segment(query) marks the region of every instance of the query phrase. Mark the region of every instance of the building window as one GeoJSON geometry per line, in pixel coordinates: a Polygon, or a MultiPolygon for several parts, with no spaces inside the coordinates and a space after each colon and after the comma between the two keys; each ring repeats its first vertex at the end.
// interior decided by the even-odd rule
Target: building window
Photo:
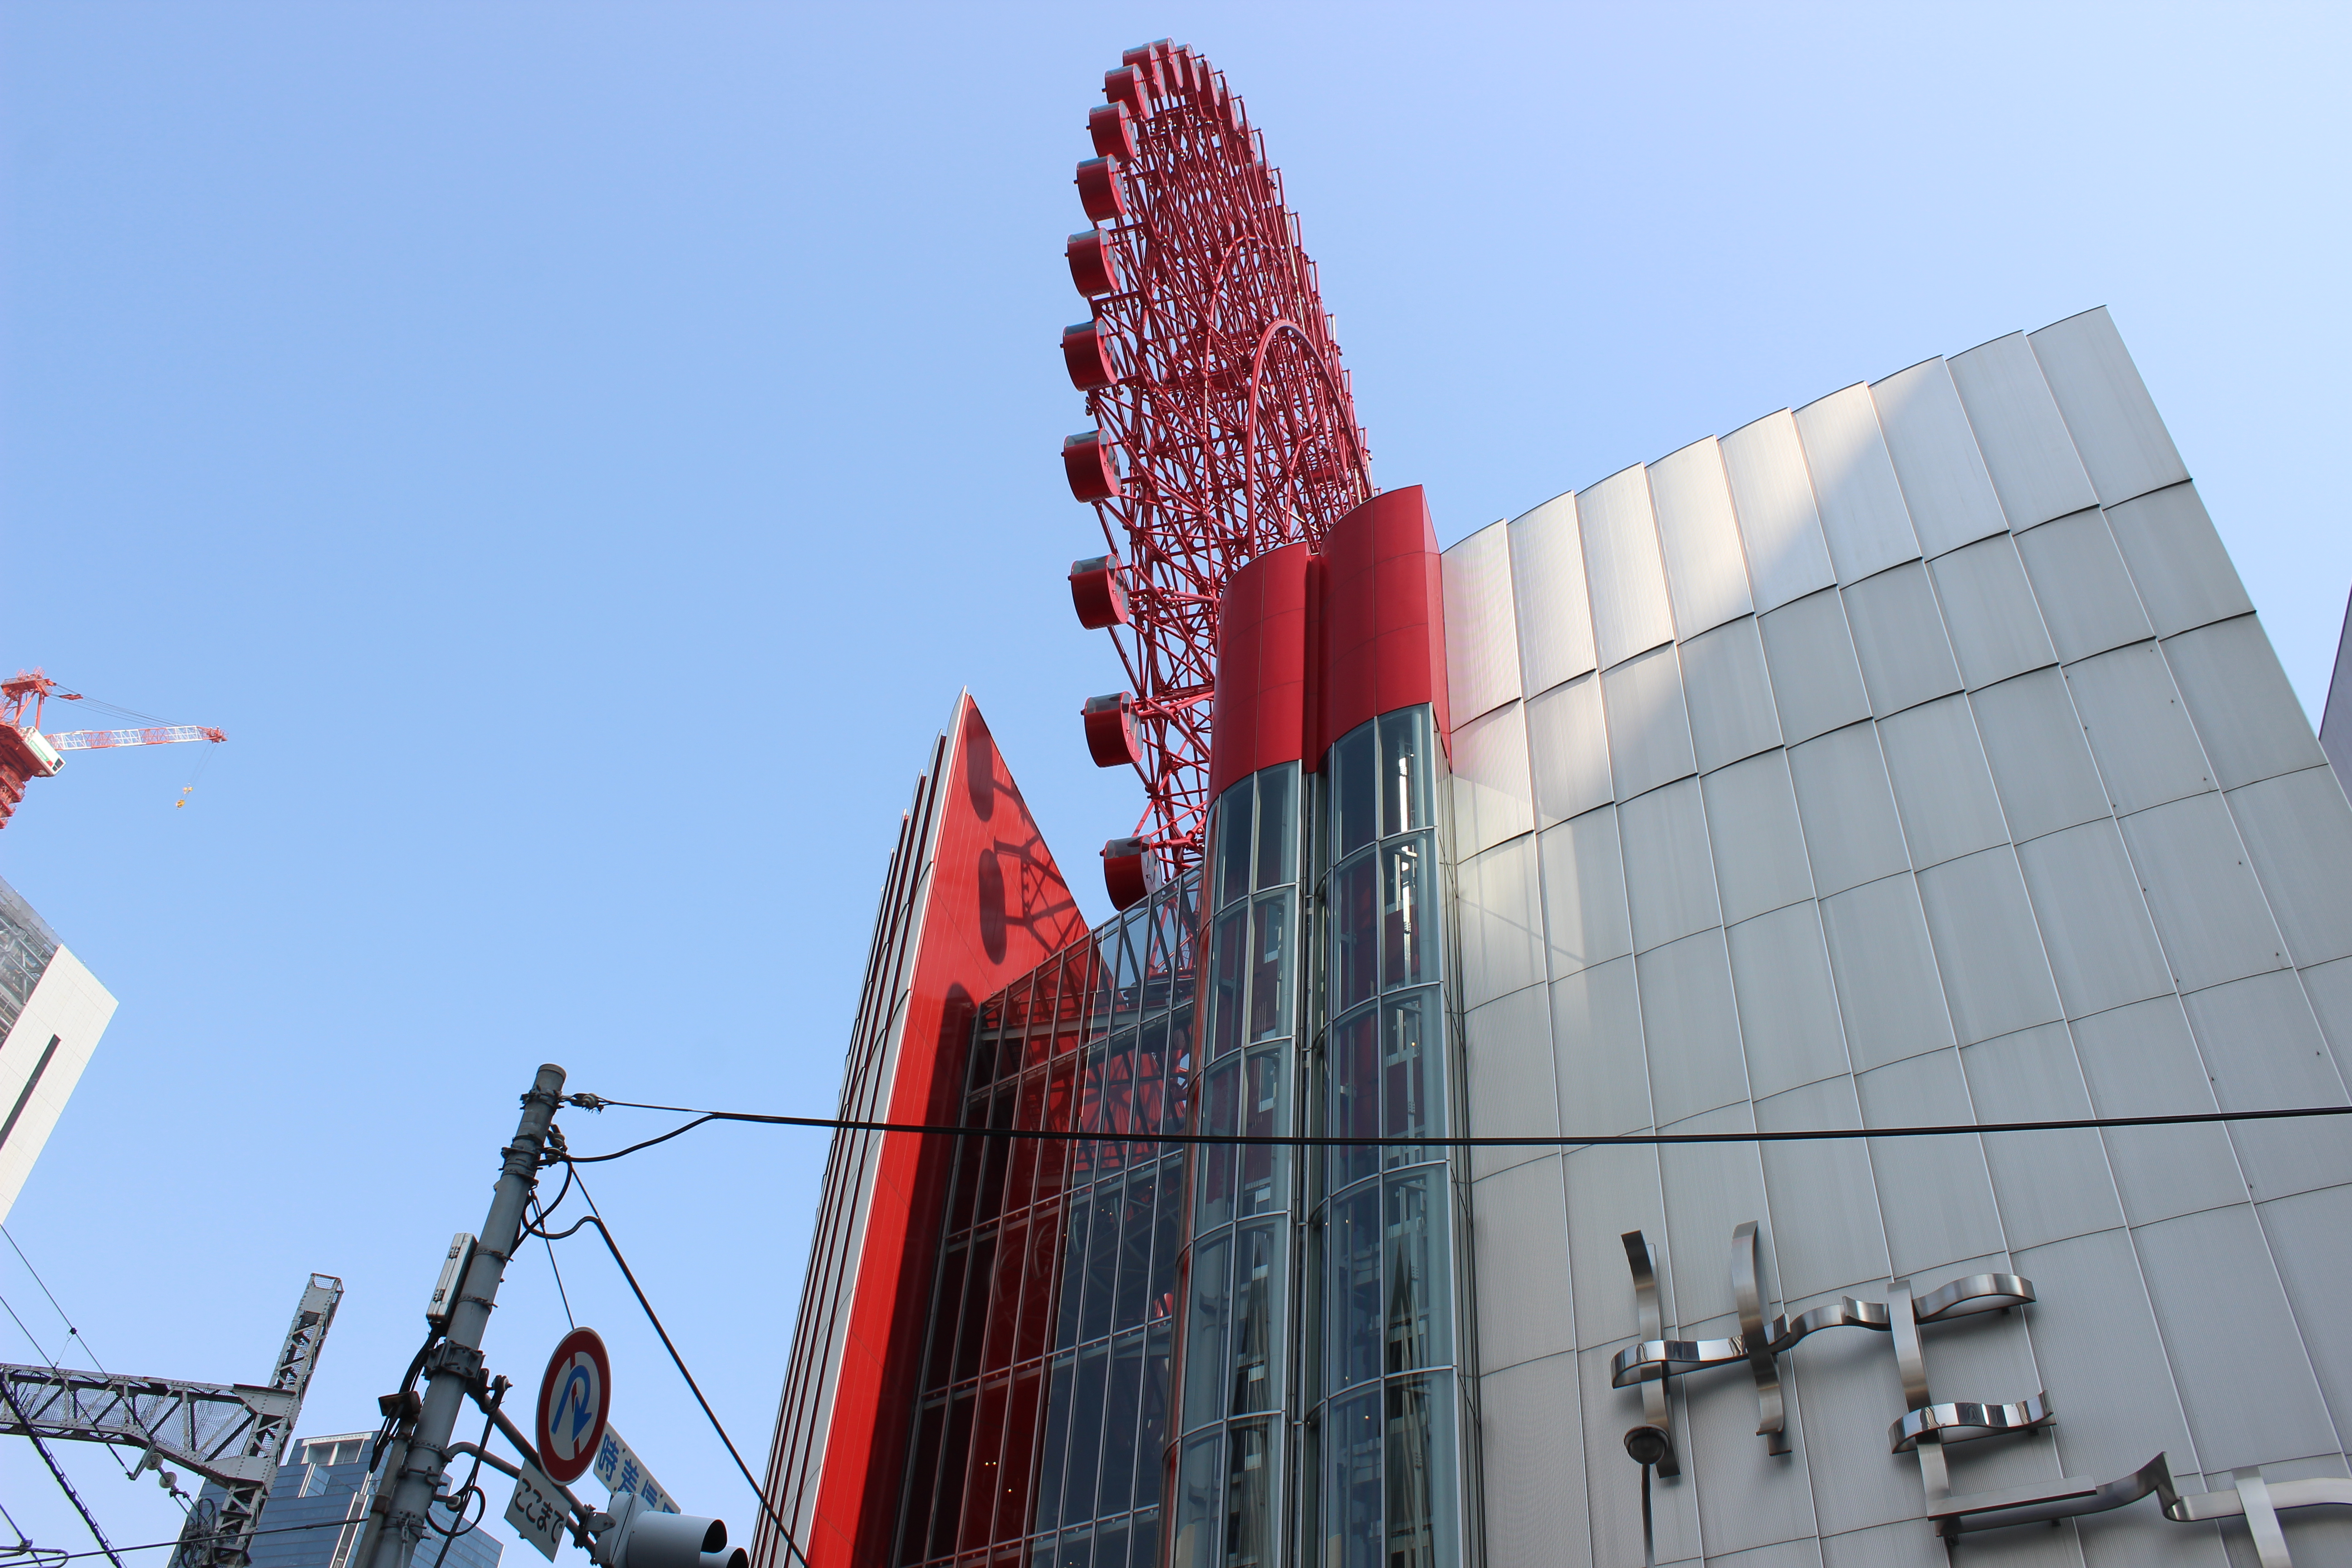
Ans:
{"type": "MultiPolygon", "coordinates": [[[[1458,1238],[1454,1163],[1445,1146],[1331,1149],[1320,1163],[1316,1210],[1322,1230],[1318,1285],[1321,1389],[1313,1444],[1321,1456],[1310,1533],[1323,1568],[1452,1568],[1462,1561],[1454,1456],[1462,1419],[1454,1390],[1460,1357],[1454,1310],[1458,1238]]],[[[1321,1126],[1333,1134],[1388,1140],[1453,1134],[1451,1058],[1444,994],[1443,875],[1433,805],[1442,784],[1430,709],[1394,711],[1357,728],[1333,746],[1327,765],[1328,873],[1323,883],[1329,1022],[1313,1063],[1321,1126]]]]}
{"type": "MultiPolygon", "coordinates": [[[[1191,1243],[1185,1271],[1181,1446],[1176,1452],[1172,1561],[1182,1568],[1269,1568],[1282,1558],[1286,1478],[1296,1409],[1292,1348],[1297,1338],[1295,1259],[1301,1212],[1296,1160],[1286,1147],[1200,1145],[1194,1152],[1191,1243]]],[[[1262,771],[1226,790],[1213,807],[1209,859],[1214,883],[1204,981],[1210,1013],[1197,1125],[1201,1131],[1282,1137],[1297,1130],[1294,1110],[1303,1078],[1297,1024],[1305,1010],[1299,865],[1307,804],[1301,766],[1294,762],[1262,771]]]]}
{"type": "Polygon", "coordinates": [[[1007,1561],[1056,1568],[1152,1568],[1158,1560],[1185,1190],[1182,1153],[1147,1139],[1188,1126],[1194,1078],[1193,956],[1200,878],[1192,874],[1169,886],[982,1005],[970,1048],[962,1125],[1099,1134],[1068,1142],[972,1138],[959,1146],[937,1271],[897,1559],[903,1565],[1007,1561]]]}

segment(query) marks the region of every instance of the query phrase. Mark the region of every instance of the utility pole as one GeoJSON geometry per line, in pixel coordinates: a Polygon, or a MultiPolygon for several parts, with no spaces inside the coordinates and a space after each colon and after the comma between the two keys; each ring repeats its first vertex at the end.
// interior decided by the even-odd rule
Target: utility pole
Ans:
{"type": "Polygon", "coordinates": [[[370,1532],[373,1548],[361,1568],[409,1568],[416,1546],[427,1530],[427,1511],[442,1482],[460,1407],[483,1372],[482,1342],[504,1270],[520,1240],[527,1201],[533,1188],[549,1128],[561,1100],[567,1073],[561,1066],[541,1066],[511,1143],[502,1151],[505,1163],[446,1331],[425,1363],[429,1381],[406,1443],[386,1458],[397,1475],[388,1510],[370,1532]]]}

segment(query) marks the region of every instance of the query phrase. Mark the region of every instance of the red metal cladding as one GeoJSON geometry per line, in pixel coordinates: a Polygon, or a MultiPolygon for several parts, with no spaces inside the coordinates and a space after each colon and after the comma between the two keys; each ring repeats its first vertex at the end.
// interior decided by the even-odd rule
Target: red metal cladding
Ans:
{"type": "Polygon", "coordinates": [[[1104,768],[1132,766],[1141,759],[1142,746],[1136,729],[1132,693],[1122,692],[1088,698],[1083,709],[1084,728],[1088,750],[1097,766],[1104,768]]]}
{"type": "Polygon", "coordinates": [[[1152,116],[1153,82],[1150,75],[1132,67],[1121,67],[1106,73],[1104,89],[1106,99],[1112,102],[1124,104],[1139,121],[1148,121],[1152,116]]]}
{"type": "Polygon", "coordinates": [[[1097,429],[1075,434],[1066,438],[1064,455],[1066,472],[1075,500],[1097,502],[1120,497],[1121,484],[1113,448],[1097,429]]]}
{"type": "Polygon", "coordinates": [[[1217,672],[1218,714],[1212,752],[1211,795],[1262,768],[1301,758],[1312,773],[1337,739],[1379,713],[1425,703],[1433,705],[1439,732],[1450,747],[1440,554],[1422,489],[1416,486],[1383,493],[1336,523],[1318,554],[1302,542],[1263,555],[1236,571],[1222,599],[1217,672]]]}
{"type": "Polygon", "coordinates": [[[1090,298],[1117,292],[1122,287],[1115,256],[1102,230],[1092,229],[1071,235],[1065,251],[1076,291],[1090,298]]]}
{"type": "Polygon", "coordinates": [[[1136,154],[1137,143],[1130,115],[1124,104],[1111,103],[1095,108],[1089,113],[1088,129],[1096,152],[1099,156],[1123,161],[1132,160],[1136,154]]]}
{"type": "Polygon", "coordinates": [[[1129,622],[1127,598],[1119,579],[1119,563],[1116,554],[1074,562],[1068,577],[1075,608],[1081,626],[1087,629],[1102,629],[1129,622]]]}
{"type": "Polygon", "coordinates": [[[1307,695],[1312,612],[1321,573],[1309,547],[1302,541],[1255,558],[1234,572],[1221,605],[1217,668],[1218,711],[1213,740],[1209,790],[1213,799],[1234,783],[1268,766],[1305,757],[1311,726],[1307,695]]]}
{"type": "Polygon", "coordinates": [[[1325,574],[1320,619],[1318,721],[1307,754],[1315,759],[1355,726],[1381,713],[1423,703],[1433,704],[1438,734],[1450,745],[1441,559],[1422,486],[1384,492],[1359,508],[1334,528],[1324,550],[1325,574]]]}
{"type": "Polygon", "coordinates": [[[1114,637],[1133,692],[1146,801],[1135,831],[1171,876],[1197,860],[1208,804],[1220,601],[1236,569],[1293,542],[1319,543],[1338,521],[1373,495],[1367,449],[1318,284],[1262,141],[1221,76],[1190,49],[1160,43],[1133,48],[1106,79],[1106,100],[1127,109],[1135,152],[1114,165],[1105,156],[1090,212],[1102,226],[1070,242],[1073,282],[1092,299],[1098,339],[1118,341],[1119,378],[1087,390],[1102,448],[1117,448],[1118,466],[1066,453],[1075,495],[1095,500],[1108,545],[1123,554],[1129,620],[1114,637]],[[1124,198],[1124,211],[1104,216],[1114,189],[1124,198]]]}
{"type": "Polygon", "coordinates": [[[1074,386],[1084,392],[1109,385],[1117,377],[1108,338],[1101,332],[1098,321],[1090,321],[1066,327],[1061,339],[1066,367],[1074,386]]]}
{"type": "Polygon", "coordinates": [[[1087,216],[1098,224],[1110,223],[1126,216],[1129,210],[1127,196],[1116,164],[1110,159],[1099,157],[1081,162],[1077,166],[1075,180],[1079,191],[1081,205],[1087,216]]]}
{"type": "MultiPolygon", "coordinates": [[[[752,1556],[767,1568],[855,1568],[888,1562],[913,1442],[922,1352],[948,1202],[954,1142],[909,1134],[837,1134],[818,1232],[827,1268],[836,1271],[835,1316],[803,1313],[762,1490],[779,1513],[805,1519],[802,1559],[786,1552],[761,1510],[752,1556]]],[[[964,697],[938,754],[940,766],[917,797],[928,827],[902,850],[919,858],[887,890],[876,970],[869,971],[851,1070],[881,1073],[877,1109],[887,1120],[916,1124],[956,1121],[977,1005],[1087,933],[1065,881],[976,705],[964,697]],[[897,943],[900,963],[877,963],[897,943]]],[[[813,1270],[808,1301],[819,1300],[813,1270]]]]}

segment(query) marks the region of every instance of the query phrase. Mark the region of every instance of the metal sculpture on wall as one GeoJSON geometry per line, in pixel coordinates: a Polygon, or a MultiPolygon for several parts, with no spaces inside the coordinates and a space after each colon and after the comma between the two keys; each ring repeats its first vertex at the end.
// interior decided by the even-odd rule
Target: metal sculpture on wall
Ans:
{"type": "Polygon", "coordinates": [[[1643,1421],[1625,1433],[1626,1450],[1642,1467],[1642,1516],[1646,1561],[1654,1562],[1649,1472],[1669,1479],[1682,1473],[1674,1444],[1669,1394],[1675,1377],[1744,1363],[1754,1377],[1768,1454],[1789,1454],[1778,1358],[1813,1333],[1832,1327],[1864,1328],[1891,1335],[1907,1408],[1887,1429],[1891,1454],[1914,1453],[1920,1467],[1930,1520],[1948,1543],[1961,1534],[2110,1511],[2156,1493],[2165,1518],[2183,1524],[2243,1516],[2263,1568],[2294,1568],[2278,1517],[2280,1510],[2322,1506],[2352,1507],[2352,1479],[2331,1477],[2265,1483],[2258,1467],[2237,1470],[2230,1489],[2184,1496],[2177,1489],[2163,1452],[2128,1476],[2105,1483],[2067,1479],[1991,1491],[1954,1493],[1944,1449],[1947,1445],[2039,1430],[2056,1422],[2045,1390],[2015,1403],[1935,1402],[1926,1371],[1922,1328],[1990,1311],[2007,1311],[2036,1301],[2032,1281],[2013,1274],[1982,1273],[1957,1278],[1920,1295],[1906,1278],[1892,1280],[1884,1302],[1845,1297],[1790,1320],[1784,1314],[1766,1321],[1757,1221],[1734,1229],[1732,1282],[1742,1332],[1728,1339],[1686,1341],[1666,1338],[1656,1278],[1657,1256],[1639,1229],[1622,1236],[1633,1281],[1642,1338],[1612,1359],[1612,1386],[1642,1389],[1643,1421]]]}
{"type": "MultiPolygon", "coordinates": [[[[2014,1405],[1934,1404],[1928,1400],[1918,1328],[2033,1302],[2032,1282],[2014,1275],[1982,1273],[1958,1278],[1915,1298],[1906,1280],[1895,1280],[1886,1302],[1865,1302],[1848,1296],[1790,1319],[1763,1320],[1756,1221],[1741,1224],[1734,1232],[1733,1282],[1743,1333],[1728,1339],[1682,1341],[1662,1337],[1652,1252],[1640,1230],[1622,1237],[1633,1269],[1644,1339],[1612,1359],[1612,1387],[1643,1386],[1645,1419],[1671,1434],[1664,1389],[1672,1377],[1738,1364],[1748,1364],[1757,1384],[1759,1410],[1759,1432],[1774,1456],[1789,1453],[1777,1358],[1819,1331],[1835,1327],[1863,1328],[1893,1334],[1910,1409],[1889,1431],[1894,1452],[2048,1426],[2052,1419],[2045,1392],[2014,1405]]],[[[1661,1477],[1679,1473],[1661,1464],[1661,1477]]]]}

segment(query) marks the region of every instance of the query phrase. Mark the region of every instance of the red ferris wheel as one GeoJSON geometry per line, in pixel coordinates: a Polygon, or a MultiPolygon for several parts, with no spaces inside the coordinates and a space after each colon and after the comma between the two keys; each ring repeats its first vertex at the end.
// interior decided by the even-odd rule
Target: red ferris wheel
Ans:
{"type": "Polygon", "coordinates": [[[1066,253],[1075,286],[1093,302],[1089,319],[1065,330],[1062,345],[1073,384],[1087,393],[1093,426],[1066,439],[1063,456],[1073,495],[1095,505],[1109,553],[1073,564],[1070,584],[1082,625],[1111,629],[1130,688],[1085,704],[1088,748],[1100,767],[1133,766],[1145,785],[1147,803],[1133,834],[1105,845],[1106,880],[1121,908],[1197,860],[1205,821],[1219,599],[1234,569],[1265,552],[1296,542],[1320,542],[1333,523],[1373,494],[1367,446],[1316,275],[1260,136],[1221,73],[1189,47],[1161,41],[1125,51],[1088,122],[1096,156],[1078,164],[1076,184],[1093,227],[1070,237],[1066,253]]]}

